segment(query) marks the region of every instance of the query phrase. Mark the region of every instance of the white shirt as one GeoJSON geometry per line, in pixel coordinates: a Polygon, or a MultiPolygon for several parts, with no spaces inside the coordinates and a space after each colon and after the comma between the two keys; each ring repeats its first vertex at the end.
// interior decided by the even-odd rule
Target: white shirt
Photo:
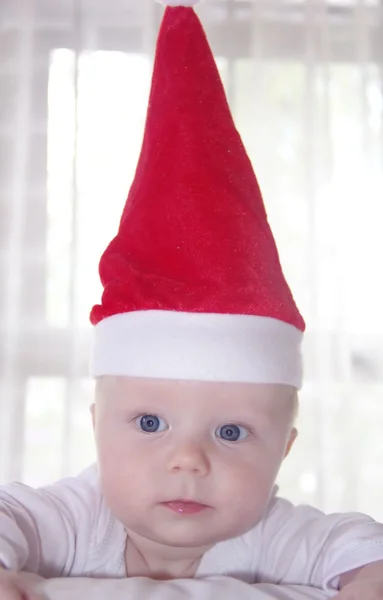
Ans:
{"type": "MultiPolygon", "coordinates": [[[[47,578],[74,577],[126,578],[125,551],[127,536],[123,524],[114,517],[106,505],[100,487],[97,467],[93,466],[77,477],[66,479],[49,486],[36,490],[19,483],[14,483],[0,488],[0,562],[5,568],[16,571],[25,570],[47,578]]],[[[197,579],[218,576],[228,576],[247,583],[271,583],[289,585],[304,585],[327,590],[337,589],[340,575],[374,561],[383,560],[383,525],[362,514],[336,514],[328,515],[308,506],[294,506],[286,500],[273,497],[262,520],[251,530],[240,537],[219,543],[204,555],[196,575],[197,579]]]]}

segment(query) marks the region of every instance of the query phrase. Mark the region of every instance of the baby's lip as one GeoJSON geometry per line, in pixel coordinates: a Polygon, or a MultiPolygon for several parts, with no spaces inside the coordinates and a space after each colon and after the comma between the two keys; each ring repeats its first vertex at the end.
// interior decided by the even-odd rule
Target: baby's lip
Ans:
{"type": "Polygon", "coordinates": [[[173,498],[169,500],[162,502],[163,504],[167,504],[171,502],[176,503],[182,503],[188,505],[192,505],[192,504],[209,507],[208,506],[208,505],[204,503],[194,499],[186,498],[180,498],[176,497],[178,498],[173,498]]]}
{"type": "Polygon", "coordinates": [[[161,503],[161,505],[168,508],[177,513],[186,515],[190,515],[199,513],[212,507],[203,503],[198,502],[194,500],[186,499],[173,499],[161,503]]]}
{"type": "Polygon", "coordinates": [[[187,497],[173,496],[175,497],[167,498],[159,503],[163,504],[167,504],[170,502],[175,502],[187,504],[197,504],[202,506],[211,507],[199,498],[191,497],[187,497]]]}

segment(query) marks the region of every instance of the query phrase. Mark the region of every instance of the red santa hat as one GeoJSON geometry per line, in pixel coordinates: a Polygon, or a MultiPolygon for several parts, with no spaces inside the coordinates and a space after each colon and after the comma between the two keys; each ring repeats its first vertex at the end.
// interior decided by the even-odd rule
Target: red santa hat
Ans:
{"type": "Polygon", "coordinates": [[[118,232],[101,258],[100,275],[104,290],[101,304],[94,306],[90,320],[95,326],[95,337],[91,367],[92,376],[112,375],[208,381],[289,384],[299,388],[302,381],[301,343],[305,326],[284,277],[255,174],[233,121],[216,64],[200,22],[192,7],[197,0],[168,0],[158,40],[144,139],[136,173],[122,216],[118,232]]]}

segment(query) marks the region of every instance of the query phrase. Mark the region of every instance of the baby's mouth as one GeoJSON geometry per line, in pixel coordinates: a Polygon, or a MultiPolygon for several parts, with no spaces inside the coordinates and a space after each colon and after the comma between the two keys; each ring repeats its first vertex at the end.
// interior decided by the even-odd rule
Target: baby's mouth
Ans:
{"type": "Polygon", "coordinates": [[[210,508],[209,506],[196,502],[189,500],[184,500],[176,499],[161,503],[161,505],[181,515],[194,515],[199,514],[210,508]]]}

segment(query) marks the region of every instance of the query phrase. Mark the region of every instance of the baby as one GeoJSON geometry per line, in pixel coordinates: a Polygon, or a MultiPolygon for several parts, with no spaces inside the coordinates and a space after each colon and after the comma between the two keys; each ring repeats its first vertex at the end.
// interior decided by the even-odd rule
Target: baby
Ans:
{"type": "Polygon", "coordinates": [[[0,488],[0,600],[23,600],[32,588],[28,573],[47,577],[145,577],[161,580],[226,576],[251,584],[258,582],[305,585],[340,592],[339,599],[378,600],[383,598],[383,526],[362,515],[325,515],[311,507],[296,507],[276,496],[275,481],[282,462],[296,439],[297,394],[302,382],[301,346],[305,325],[284,277],[257,181],[231,116],[215,62],[198,18],[188,2],[179,7],[169,0],[159,37],[144,140],[136,175],[123,213],[118,233],[101,258],[100,275],[104,290],[101,304],[94,306],[90,317],[96,331],[90,371],[96,379],[96,396],[92,411],[98,459],[97,464],[78,476],[38,490],[16,483],[0,488]]]}

